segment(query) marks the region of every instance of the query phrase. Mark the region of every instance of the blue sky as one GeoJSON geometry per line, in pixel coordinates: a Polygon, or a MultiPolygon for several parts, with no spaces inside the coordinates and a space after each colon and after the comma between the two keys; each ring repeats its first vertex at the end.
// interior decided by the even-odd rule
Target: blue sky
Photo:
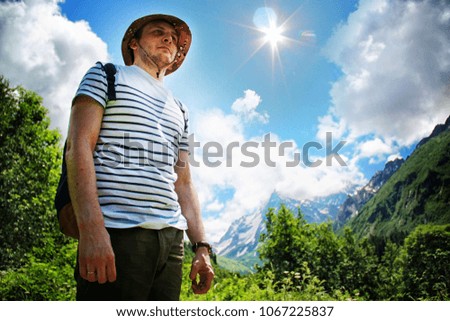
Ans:
{"type": "MultiPolygon", "coordinates": [[[[330,83],[340,76],[339,69],[323,57],[320,51],[332,33],[335,26],[346,19],[349,13],[355,10],[357,2],[353,1],[259,1],[124,1],[99,2],[93,5],[92,1],[67,0],[61,6],[63,14],[73,21],[87,20],[93,31],[108,44],[108,51],[114,63],[122,63],[120,48],[123,32],[134,19],[145,14],[163,12],[181,17],[190,25],[194,39],[188,59],[181,72],[166,80],[168,85],[190,108],[199,110],[213,106],[228,108],[236,98],[241,96],[244,90],[251,88],[261,95],[262,102],[259,108],[270,113],[270,124],[260,130],[267,131],[274,130],[285,139],[296,138],[309,138],[307,133],[314,132],[318,116],[323,115],[328,108],[330,83]],[[279,44],[281,67],[278,61],[272,66],[272,56],[270,45],[265,46],[251,58],[252,54],[258,47],[262,33],[254,30],[255,26],[253,21],[256,10],[265,6],[271,8],[277,13],[280,23],[290,18],[286,25],[286,35],[300,43],[279,44]],[[300,42],[302,31],[312,31],[316,37],[300,42]],[[182,83],[189,78],[190,87],[182,83]],[[191,95],[193,89],[201,95],[191,95]]],[[[255,126],[251,126],[250,130],[256,130],[255,126]]]]}
{"type": "Polygon", "coordinates": [[[120,45],[124,31],[135,18],[154,13],[164,13],[178,16],[187,22],[193,34],[193,44],[182,67],[163,81],[190,109],[192,133],[201,146],[191,155],[201,164],[192,168],[210,238],[217,241],[234,219],[258,209],[274,191],[291,198],[306,199],[332,194],[365,182],[390,159],[409,154],[419,139],[429,134],[436,124],[444,121],[450,112],[450,35],[450,6],[447,1],[430,0],[416,1],[408,0],[302,1],[223,1],[213,0],[183,1],[179,0],[151,1],[24,0],[20,1],[0,1],[0,72],[14,84],[20,84],[39,93],[49,109],[53,127],[66,132],[71,99],[84,72],[98,60],[122,64],[120,45]],[[268,16],[281,31],[276,44],[264,43],[265,36],[262,27],[268,16]],[[342,148],[336,150],[345,167],[326,153],[326,133],[332,133],[332,148],[345,141],[342,148]],[[308,167],[303,160],[298,166],[290,166],[296,154],[304,157],[305,146],[308,147],[310,161],[320,161],[320,166],[308,167]],[[271,149],[263,148],[263,141],[268,138],[275,144],[271,149]],[[211,152],[217,151],[218,143],[224,152],[221,156],[211,157],[211,152]],[[257,158],[259,162],[250,167],[242,166],[257,158]],[[206,161],[220,162],[220,166],[208,166],[206,161]],[[263,161],[269,157],[275,167],[263,161]],[[216,142],[216,148],[204,150],[216,142]],[[246,143],[253,146],[243,151],[246,143]]]}

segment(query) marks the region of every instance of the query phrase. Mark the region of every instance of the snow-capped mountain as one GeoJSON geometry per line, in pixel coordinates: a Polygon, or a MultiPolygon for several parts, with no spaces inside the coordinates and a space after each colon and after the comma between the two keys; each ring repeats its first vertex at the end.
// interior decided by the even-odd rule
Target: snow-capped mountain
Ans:
{"type": "Polygon", "coordinates": [[[334,225],[335,229],[339,229],[341,227],[352,217],[356,216],[361,208],[370,200],[387,181],[398,169],[405,161],[402,159],[395,159],[395,160],[387,162],[384,169],[376,172],[367,184],[360,189],[356,190],[354,194],[348,196],[342,204],[337,214],[334,225]]]}
{"type": "MultiPolygon", "coordinates": [[[[320,223],[329,220],[334,221],[334,228],[338,229],[344,225],[352,217],[356,216],[362,208],[380,189],[401,166],[406,161],[402,159],[397,159],[386,163],[384,169],[377,172],[374,175],[366,185],[358,188],[354,187],[350,189],[351,192],[346,191],[326,197],[309,200],[296,200],[283,197],[274,192],[264,206],[253,213],[244,216],[233,222],[228,230],[225,234],[215,246],[218,254],[231,258],[240,259],[252,256],[256,257],[256,250],[258,246],[260,236],[265,230],[265,215],[270,208],[278,209],[283,204],[288,208],[294,211],[300,208],[305,219],[311,223],[320,223]]],[[[429,137],[423,139],[417,146],[417,148],[424,144],[429,140],[450,128],[450,116],[445,123],[437,126],[433,132],[429,137]]]]}
{"type": "Polygon", "coordinates": [[[244,216],[234,221],[220,240],[215,246],[216,251],[220,255],[232,258],[239,258],[245,255],[255,255],[259,240],[260,234],[265,231],[265,216],[270,208],[278,209],[283,204],[289,209],[295,212],[300,208],[305,219],[309,222],[319,223],[329,220],[334,221],[340,206],[348,195],[344,193],[335,194],[327,197],[318,198],[313,200],[306,200],[302,201],[280,196],[278,193],[274,192],[264,206],[254,212],[244,216]]]}

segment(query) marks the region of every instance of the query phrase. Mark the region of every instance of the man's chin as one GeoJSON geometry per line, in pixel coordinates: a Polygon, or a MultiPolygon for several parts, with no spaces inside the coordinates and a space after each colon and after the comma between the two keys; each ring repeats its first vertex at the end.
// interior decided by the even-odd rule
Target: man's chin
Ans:
{"type": "Polygon", "coordinates": [[[175,58],[171,55],[159,55],[156,61],[157,61],[157,63],[161,69],[169,67],[174,61],[175,58]]]}

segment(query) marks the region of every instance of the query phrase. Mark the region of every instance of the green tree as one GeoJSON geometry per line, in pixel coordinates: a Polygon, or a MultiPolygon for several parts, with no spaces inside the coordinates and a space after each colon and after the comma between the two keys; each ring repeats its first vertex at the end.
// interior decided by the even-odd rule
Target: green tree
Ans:
{"type": "Polygon", "coordinates": [[[375,248],[366,238],[358,239],[355,235],[349,228],[345,228],[344,233],[341,239],[342,244],[341,249],[343,258],[340,264],[339,271],[341,279],[341,286],[345,287],[345,289],[352,293],[360,291],[362,296],[364,296],[369,299],[373,299],[377,296],[375,290],[378,284],[378,259],[375,252],[375,248]]]}
{"type": "Polygon", "coordinates": [[[403,273],[403,248],[395,243],[388,240],[384,249],[384,253],[381,258],[378,269],[379,284],[376,291],[377,299],[386,300],[397,300],[402,298],[403,288],[404,288],[402,279],[403,273]]]}
{"type": "Polygon", "coordinates": [[[312,246],[311,250],[314,254],[313,259],[309,264],[312,274],[317,276],[319,279],[324,281],[324,288],[328,291],[341,288],[340,277],[340,265],[343,260],[343,252],[341,248],[341,243],[340,241],[334,232],[331,223],[323,223],[321,224],[317,224],[311,225],[312,235],[313,237],[311,241],[312,246]]]}
{"type": "Polygon", "coordinates": [[[310,239],[308,236],[309,233],[307,224],[299,210],[297,217],[289,209],[282,205],[280,209],[276,212],[271,208],[266,215],[266,232],[261,234],[260,240],[262,244],[259,250],[259,255],[263,262],[263,268],[272,269],[280,278],[284,271],[294,271],[299,266],[298,261],[310,261],[310,253],[306,244],[310,239]]]}
{"type": "Polygon", "coordinates": [[[405,247],[404,270],[403,274],[406,299],[448,300],[450,297],[449,293],[450,289],[450,224],[448,225],[425,225],[417,227],[405,240],[405,247]]]}
{"type": "Polygon", "coordinates": [[[376,290],[379,280],[378,271],[378,259],[376,255],[374,246],[366,239],[358,239],[350,229],[346,229],[343,236],[338,236],[334,233],[331,223],[313,224],[308,224],[300,212],[296,215],[283,206],[276,212],[272,209],[267,213],[266,232],[262,234],[261,239],[262,243],[259,252],[263,265],[261,272],[273,271],[275,278],[275,283],[281,285],[288,279],[292,288],[305,288],[305,277],[320,285],[327,292],[343,291],[343,293],[351,293],[354,297],[377,298],[376,290]],[[292,274],[295,278],[286,278],[292,274]]]}
{"type": "Polygon", "coordinates": [[[58,230],[53,207],[53,199],[55,192],[58,178],[61,155],[61,149],[59,144],[60,136],[57,131],[49,129],[50,120],[47,115],[47,110],[42,104],[42,99],[35,93],[20,87],[10,87],[9,83],[4,77],[0,76],[0,155],[0,211],[0,270],[20,266],[22,257],[34,247],[44,247],[45,239],[50,235],[58,236],[58,230]]]}
{"type": "Polygon", "coordinates": [[[259,251],[260,256],[264,264],[263,268],[272,270],[273,271],[277,281],[290,280],[285,276],[294,273],[293,285],[298,287],[301,282],[304,283],[306,275],[312,280],[315,276],[327,291],[332,289],[336,289],[340,287],[339,267],[342,260],[341,244],[334,232],[330,223],[314,224],[308,224],[299,209],[297,215],[282,205],[276,214],[272,208],[267,214],[266,227],[266,232],[262,234],[261,239],[262,244],[259,251]]]}

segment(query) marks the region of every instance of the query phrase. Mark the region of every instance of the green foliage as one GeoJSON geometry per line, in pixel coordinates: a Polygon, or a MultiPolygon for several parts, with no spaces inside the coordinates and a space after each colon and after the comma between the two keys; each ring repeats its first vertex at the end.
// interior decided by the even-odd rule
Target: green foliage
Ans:
{"type": "Polygon", "coordinates": [[[47,115],[47,110],[42,104],[42,100],[37,94],[20,87],[12,88],[4,78],[0,76],[0,152],[3,156],[0,160],[0,224],[1,228],[0,239],[0,300],[66,300],[74,298],[73,264],[75,263],[75,244],[62,236],[58,228],[55,212],[53,208],[53,200],[59,176],[61,155],[60,136],[57,131],[49,129],[50,120],[47,115]]]}
{"type": "Polygon", "coordinates": [[[224,269],[225,270],[236,273],[245,274],[252,273],[252,271],[250,268],[238,261],[234,260],[224,257],[217,257],[217,265],[224,269]]]}
{"type": "Polygon", "coordinates": [[[312,259],[311,254],[308,248],[304,246],[311,238],[310,235],[311,231],[307,228],[308,226],[302,216],[296,216],[288,209],[283,205],[276,214],[273,208],[266,214],[266,232],[261,234],[260,240],[262,244],[259,250],[259,255],[263,262],[265,268],[272,268],[277,275],[281,275],[285,271],[294,271],[296,267],[304,261],[308,262],[312,259]]]}
{"type": "Polygon", "coordinates": [[[379,299],[376,295],[377,290],[376,289],[378,282],[378,260],[373,245],[369,243],[367,239],[357,239],[355,235],[351,230],[347,228],[344,234],[340,239],[341,253],[342,253],[341,260],[338,264],[339,286],[353,292],[360,292],[364,297],[374,299],[379,299]]]}
{"type": "Polygon", "coordinates": [[[433,227],[429,226],[419,228],[407,238],[404,247],[388,241],[383,250],[383,255],[379,256],[372,241],[366,238],[358,238],[348,227],[339,235],[334,234],[330,224],[307,224],[299,212],[297,216],[282,206],[276,214],[273,209],[268,212],[267,232],[263,234],[260,255],[264,264],[258,273],[273,275],[273,285],[276,293],[283,292],[289,289],[290,296],[293,290],[306,291],[308,287],[298,285],[307,277],[318,293],[323,289],[324,293],[333,297],[341,297],[332,294],[343,293],[353,299],[383,300],[414,299],[448,299],[450,284],[449,266],[450,262],[450,225],[433,227]],[[294,275],[294,279],[286,283],[286,275],[294,275]]]}
{"type": "Polygon", "coordinates": [[[280,275],[276,275],[273,271],[269,270],[243,275],[227,271],[215,265],[215,272],[216,274],[213,286],[207,294],[198,296],[194,295],[190,288],[190,281],[188,278],[190,265],[187,261],[184,266],[184,279],[181,296],[181,300],[188,301],[286,301],[316,301],[321,300],[326,301],[359,299],[341,291],[335,291],[332,293],[328,293],[323,286],[323,282],[312,274],[306,263],[297,270],[302,272],[290,272],[286,271],[280,275]]]}
{"type": "Polygon", "coordinates": [[[283,273],[288,272],[300,273],[300,278],[303,278],[303,273],[298,269],[304,269],[306,264],[311,274],[319,280],[326,291],[333,291],[343,289],[350,291],[366,290],[365,292],[369,294],[373,284],[371,276],[376,267],[374,252],[366,241],[358,241],[349,229],[340,239],[333,231],[331,223],[313,224],[308,224],[299,210],[296,216],[282,205],[277,214],[273,209],[269,210],[267,222],[266,221],[267,231],[261,235],[262,244],[259,252],[263,263],[262,270],[272,270],[277,277],[275,281],[280,282],[283,277],[283,273]]]}
{"type": "Polygon", "coordinates": [[[384,300],[401,300],[403,296],[404,290],[403,277],[404,273],[403,269],[404,265],[403,258],[403,248],[396,244],[389,241],[386,245],[384,253],[378,266],[379,283],[376,289],[377,298],[384,300]]]}
{"type": "Polygon", "coordinates": [[[76,256],[76,242],[71,242],[66,245],[62,246],[54,244],[52,237],[46,238],[47,244],[45,248],[34,248],[31,252],[27,254],[25,259],[26,263],[21,267],[17,269],[11,269],[4,271],[0,271],[0,300],[17,301],[38,301],[75,300],[75,281],[73,275],[76,256]]]}
{"type": "MultiPolygon", "coordinates": [[[[334,233],[330,224],[307,224],[300,212],[295,215],[283,205],[277,212],[271,208],[267,214],[267,232],[261,235],[260,257],[263,263],[263,267],[258,267],[257,272],[243,275],[226,271],[217,266],[215,267],[216,275],[213,287],[207,295],[198,297],[193,295],[190,290],[190,283],[186,276],[183,286],[182,300],[249,300],[253,301],[266,300],[276,301],[289,300],[354,300],[361,299],[357,291],[351,293],[340,286],[339,264],[342,250],[340,241],[334,233]]],[[[189,264],[186,260],[185,275],[189,275],[189,264]]]]}
{"type": "Polygon", "coordinates": [[[418,299],[441,300],[449,300],[450,282],[450,223],[449,225],[437,226],[428,225],[424,226],[419,226],[405,241],[404,266],[403,280],[405,287],[405,294],[406,298],[418,299]]]}
{"type": "Polygon", "coordinates": [[[219,266],[223,267],[225,269],[235,272],[245,274],[254,272],[256,266],[261,265],[261,261],[256,251],[251,251],[239,257],[238,261],[233,259],[231,260],[237,262],[238,266],[233,266],[226,257],[218,257],[219,262],[219,266]]]}
{"type": "MultiPolygon", "coordinates": [[[[213,262],[215,273],[215,277],[213,285],[210,291],[205,295],[198,296],[193,294],[191,288],[191,281],[189,280],[190,264],[193,258],[193,254],[191,250],[185,246],[185,261],[183,267],[183,274],[184,278],[182,287],[181,300],[187,300],[192,301],[196,300],[219,301],[272,301],[295,300],[343,300],[352,299],[349,294],[336,291],[331,294],[327,293],[322,282],[316,276],[312,275],[307,263],[297,269],[300,272],[290,272],[286,271],[282,272],[278,275],[272,270],[261,270],[255,273],[238,274],[222,268],[217,264],[213,262]]],[[[216,259],[220,263],[220,257],[216,259]]]]}
{"type": "Polygon", "coordinates": [[[22,257],[33,247],[43,247],[44,235],[50,233],[58,235],[53,207],[53,201],[58,177],[59,161],[61,154],[59,143],[60,136],[57,131],[49,130],[49,120],[47,116],[47,110],[42,105],[42,99],[34,93],[20,87],[10,88],[8,82],[0,76],[0,152],[2,156],[0,160],[0,225],[2,229],[0,236],[0,270],[15,266],[20,266],[22,257]]]}

